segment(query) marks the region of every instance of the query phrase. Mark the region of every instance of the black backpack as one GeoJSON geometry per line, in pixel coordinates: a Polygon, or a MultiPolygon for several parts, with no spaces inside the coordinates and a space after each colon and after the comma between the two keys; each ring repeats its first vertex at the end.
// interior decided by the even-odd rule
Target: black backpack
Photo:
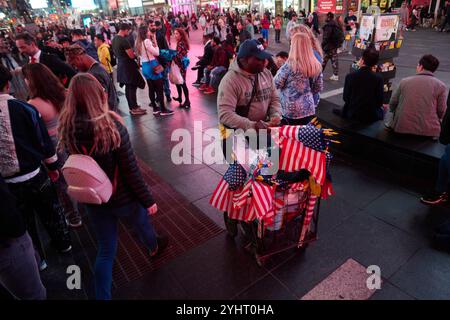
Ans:
{"type": "Polygon", "coordinates": [[[336,27],[333,32],[333,38],[334,42],[339,46],[337,47],[341,47],[345,39],[345,37],[344,33],[340,27],[336,27]]]}
{"type": "Polygon", "coordinates": [[[110,61],[111,66],[113,67],[117,65],[117,60],[113,50],[112,50],[111,46],[107,49],[109,49],[110,57],[111,60],[110,61]]]}

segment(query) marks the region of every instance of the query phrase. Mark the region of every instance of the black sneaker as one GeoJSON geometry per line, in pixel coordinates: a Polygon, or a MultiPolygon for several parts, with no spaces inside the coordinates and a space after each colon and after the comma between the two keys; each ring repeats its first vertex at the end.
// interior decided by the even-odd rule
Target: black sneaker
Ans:
{"type": "Polygon", "coordinates": [[[157,237],[157,247],[155,251],[150,253],[150,257],[153,258],[155,258],[161,255],[162,252],[167,248],[168,244],[168,238],[164,236],[161,236],[157,237]]]}
{"type": "Polygon", "coordinates": [[[153,115],[155,115],[155,116],[160,114],[162,112],[160,110],[156,109],[153,111],[153,115]]]}
{"type": "Polygon", "coordinates": [[[169,116],[174,114],[174,111],[166,109],[167,110],[161,111],[160,115],[163,116],[169,116]]]}
{"type": "Polygon", "coordinates": [[[447,202],[448,200],[448,193],[446,192],[438,193],[440,192],[434,192],[427,195],[422,196],[420,199],[421,202],[427,204],[431,205],[435,205],[440,203],[447,202]]]}
{"type": "Polygon", "coordinates": [[[192,82],[192,86],[197,87],[201,86],[201,83],[197,81],[196,80],[193,84],[192,82]]]}

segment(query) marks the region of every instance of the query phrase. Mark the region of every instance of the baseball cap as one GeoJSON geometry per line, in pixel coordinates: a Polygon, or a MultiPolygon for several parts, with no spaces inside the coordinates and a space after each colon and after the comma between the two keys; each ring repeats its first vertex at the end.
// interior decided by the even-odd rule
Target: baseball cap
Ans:
{"type": "Polygon", "coordinates": [[[247,40],[246,40],[240,45],[238,55],[238,59],[243,58],[254,56],[255,57],[262,60],[269,59],[272,55],[266,51],[264,49],[263,45],[258,42],[257,40],[253,39],[249,39],[247,40]]]}

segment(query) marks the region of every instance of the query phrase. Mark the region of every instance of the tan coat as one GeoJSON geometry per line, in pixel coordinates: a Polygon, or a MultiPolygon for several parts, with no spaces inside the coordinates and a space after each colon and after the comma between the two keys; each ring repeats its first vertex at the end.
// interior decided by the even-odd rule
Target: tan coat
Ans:
{"type": "Polygon", "coordinates": [[[390,109],[394,114],[391,127],[395,132],[407,134],[411,134],[423,136],[438,137],[440,133],[441,125],[442,120],[446,111],[447,88],[444,83],[435,77],[434,74],[428,71],[424,71],[416,75],[409,77],[402,80],[390,100],[390,109]]]}

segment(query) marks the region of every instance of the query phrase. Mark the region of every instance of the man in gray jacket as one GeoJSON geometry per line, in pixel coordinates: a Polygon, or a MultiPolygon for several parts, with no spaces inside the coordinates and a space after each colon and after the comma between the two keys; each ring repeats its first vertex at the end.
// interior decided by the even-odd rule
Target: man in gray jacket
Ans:
{"type": "Polygon", "coordinates": [[[431,55],[424,55],[420,60],[416,69],[417,74],[413,76],[405,78],[400,82],[399,86],[392,96],[389,104],[390,110],[393,114],[392,123],[387,124],[392,130],[398,133],[419,135],[437,138],[440,134],[442,120],[446,111],[447,88],[445,84],[435,77],[434,73],[437,69],[439,65],[439,60],[435,57],[431,55]]]}
{"type": "MultiPolygon", "coordinates": [[[[220,83],[218,91],[218,96],[217,105],[223,143],[223,149],[226,160],[231,164],[231,143],[227,143],[229,137],[232,137],[232,133],[229,129],[255,130],[260,131],[279,124],[281,119],[279,96],[274,84],[271,72],[265,68],[266,62],[271,56],[258,41],[253,39],[244,41],[241,45],[237,58],[231,64],[229,70],[220,83]]],[[[233,234],[237,234],[237,220],[229,219],[226,212],[224,218],[228,231],[233,234]]],[[[247,228],[246,233],[250,234],[250,230],[247,224],[243,224],[244,229],[247,228]]]]}
{"type": "Polygon", "coordinates": [[[257,130],[268,128],[269,124],[267,120],[277,125],[280,119],[280,103],[278,94],[273,82],[273,78],[271,72],[265,68],[266,60],[272,56],[265,51],[263,46],[256,40],[246,40],[241,46],[238,56],[231,64],[229,70],[220,83],[217,100],[219,121],[225,127],[244,130],[253,129],[257,130]]]}

